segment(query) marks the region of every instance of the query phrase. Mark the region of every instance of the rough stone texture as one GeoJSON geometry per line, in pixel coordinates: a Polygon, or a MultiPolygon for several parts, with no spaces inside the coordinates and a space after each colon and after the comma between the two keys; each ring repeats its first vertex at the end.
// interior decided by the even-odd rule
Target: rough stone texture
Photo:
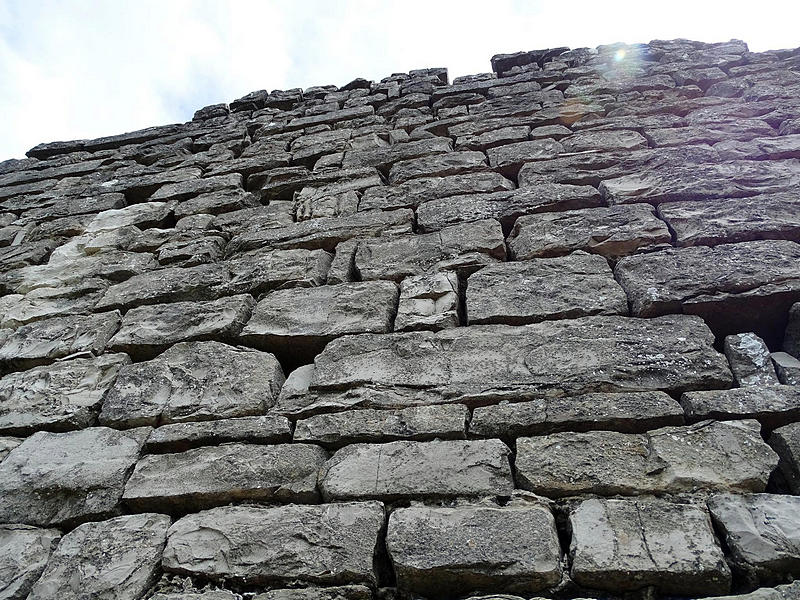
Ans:
{"type": "Polygon", "coordinates": [[[235,255],[225,263],[232,275],[228,287],[234,293],[263,293],[277,289],[292,287],[312,287],[324,284],[333,257],[330,253],[320,250],[294,249],[296,250],[257,250],[235,255]]]}
{"type": "Polygon", "coordinates": [[[54,552],[44,572],[28,597],[29,600],[43,600],[53,598],[72,600],[95,597],[99,600],[139,600],[156,580],[171,518],[161,514],[146,513],[119,517],[100,522],[83,524],[65,535],[54,552]]]}
{"type": "Polygon", "coordinates": [[[682,504],[656,499],[616,500],[589,499],[583,502],[569,514],[569,522],[572,535],[570,546],[572,580],[585,587],[618,592],[654,586],[659,593],[683,595],[710,594],[716,595],[728,592],[731,584],[731,573],[715,540],[709,516],[705,509],[691,504],[682,504]]]}
{"type": "Polygon", "coordinates": [[[666,393],[654,391],[648,392],[614,393],[597,393],[559,398],[541,398],[523,402],[505,402],[495,405],[475,408],[469,427],[469,436],[498,437],[510,439],[523,436],[540,435],[562,431],[576,431],[607,430],[628,433],[642,433],[659,427],[683,424],[684,412],[680,405],[666,393]]]}
{"type": "Polygon", "coordinates": [[[8,336],[0,348],[0,363],[6,363],[13,366],[26,368],[47,363],[78,353],[100,354],[106,347],[120,325],[121,317],[118,311],[93,315],[67,316],[37,321],[20,327],[8,336]]]}
{"type": "Polygon", "coordinates": [[[423,506],[397,509],[390,515],[387,536],[387,548],[395,570],[398,589],[429,598],[451,598],[478,591],[492,591],[528,594],[556,585],[561,577],[561,552],[553,516],[548,507],[541,502],[520,500],[503,507],[476,505],[462,505],[452,508],[423,506]]]}
{"type": "Polygon", "coordinates": [[[61,537],[59,530],[49,529],[41,529],[24,525],[0,525],[0,597],[6,600],[25,600],[34,584],[43,572],[52,552],[61,537]]]}
{"type": "Polygon", "coordinates": [[[612,271],[603,257],[580,253],[574,253],[569,256],[499,264],[487,266],[473,274],[467,279],[466,300],[466,311],[469,324],[505,323],[511,325],[518,325],[546,320],[564,319],[595,315],[626,315],[628,311],[627,299],[622,289],[613,278],[612,271]]]}
{"type": "Polygon", "coordinates": [[[754,572],[761,581],[768,582],[782,579],[782,573],[795,572],[800,566],[800,497],[772,494],[757,494],[742,496],[719,494],[709,498],[708,505],[712,518],[722,532],[736,564],[754,572]]]}
{"type": "Polygon", "coordinates": [[[800,360],[789,354],[784,352],[772,352],[771,357],[779,382],[783,384],[796,386],[800,385],[800,360]]]}
{"type": "Polygon", "coordinates": [[[274,589],[262,594],[257,594],[253,600],[371,600],[372,596],[371,590],[367,587],[362,585],[348,585],[346,586],[322,587],[313,587],[293,589],[274,589]]]}
{"type": "Polygon", "coordinates": [[[126,478],[135,464],[149,431],[145,429],[121,432],[103,427],[96,427],[79,431],[63,433],[38,432],[28,438],[10,452],[0,465],[0,523],[24,523],[41,526],[75,523],[105,517],[117,510],[126,478]]]}
{"type": "Polygon", "coordinates": [[[87,427],[95,424],[101,403],[109,388],[113,383],[121,367],[129,363],[131,359],[123,354],[111,354],[93,358],[79,358],[9,374],[0,380],[0,432],[12,435],[27,435],[38,430],[65,431],[87,427]]]}
{"type": "Polygon", "coordinates": [[[789,487],[794,494],[800,495],[800,423],[792,423],[776,429],[771,435],[769,439],[769,444],[780,457],[779,468],[785,479],[789,487]]]}
{"type": "Polygon", "coordinates": [[[444,395],[454,401],[462,400],[481,403],[512,397],[573,394],[598,391],[636,391],[653,390],[676,391],[730,387],[732,379],[726,360],[711,347],[712,335],[698,317],[668,316],[657,319],[633,320],[621,317],[593,317],[521,326],[477,326],[432,332],[416,332],[399,334],[347,336],[331,342],[317,358],[311,388],[343,390],[368,384],[376,389],[408,386],[444,395]]]}
{"type": "Polygon", "coordinates": [[[710,419],[722,420],[727,419],[742,419],[749,418],[756,419],[765,426],[771,429],[789,421],[800,420],[800,388],[776,384],[757,385],[726,390],[700,391],[683,393],[680,400],[688,418],[693,420],[710,419]]]}
{"type": "Polygon", "coordinates": [[[726,336],[724,343],[724,351],[729,363],[737,385],[741,387],[767,385],[778,385],[778,379],[771,361],[770,352],[763,340],[751,332],[726,336]]]}
{"type": "Polygon", "coordinates": [[[655,215],[651,207],[638,205],[627,205],[558,212],[548,212],[520,217],[516,222],[508,240],[510,256],[517,261],[538,257],[557,256],[580,250],[608,257],[620,257],[639,252],[655,250],[670,245],[671,237],[666,224],[655,215]]]}
{"type": "Polygon", "coordinates": [[[486,440],[466,441],[454,440],[422,442],[399,441],[382,444],[354,444],[337,451],[320,472],[319,483],[323,497],[327,500],[377,499],[387,501],[402,499],[443,499],[460,497],[509,496],[514,488],[508,457],[511,450],[499,440],[486,440]]]}
{"type": "Polygon", "coordinates": [[[800,303],[795,303],[790,309],[788,323],[785,332],[782,350],[800,360],[800,303]]]}
{"type": "Polygon", "coordinates": [[[249,442],[261,444],[270,444],[290,441],[292,436],[290,424],[286,417],[271,414],[261,416],[243,417],[210,421],[176,423],[164,425],[154,429],[147,439],[145,449],[149,452],[181,452],[195,447],[221,444],[229,442],[249,442]]]}
{"type": "Polygon", "coordinates": [[[432,330],[434,331],[459,326],[461,319],[461,307],[458,274],[451,272],[434,272],[405,278],[401,283],[398,307],[394,323],[394,331],[432,330]]]}
{"type": "Polygon", "coordinates": [[[377,584],[377,577],[373,562],[379,535],[385,519],[383,506],[377,502],[355,502],[312,506],[290,506],[270,508],[255,506],[221,507],[186,516],[175,522],[169,530],[162,564],[166,571],[196,575],[215,580],[226,579],[251,584],[302,582],[316,584],[377,584]]]}
{"type": "Polygon", "coordinates": [[[318,501],[317,484],[317,473],[327,458],[327,453],[317,446],[305,444],[280,445],[270,446],[234,443],[193,449],[178,453],[145,456],[137,464],[125,487],[123,501],[134,510],[143,511],[155,509],[185,512],[242,500],[304,503],[318,501]]]}
{"type": "Polygon", "coordinates": [[[109,342],[109,346],[116,351],[126,352],[132,356],[149,358],[165,350],[173,344],[181,342],[215,340],[224,342],[233,341],[249,318],[255,301],[248,295],[238,295],[211,301],[183,302],[137,307],[130,310],[126,313],[120,329],[109,342]]]}
{"type": "Polygon", "coordinates": [[[334,448],[356,443],[381,442],[400,440],[408,440],[421,441],[435,439],[456,439],[465,437],[469,412],[464,405],[439,405],[433,406],[412,407],[400,410],[375,410],[371,409],[330,414],[322,414],[298,421],[295,426],[294,441],[315,443],[334,448]]]}
{"type": "Polygon", "coordinates": [[[480,171],[488,170],[487,159],[483,152],[475,151],[468,151],[464,152],[453,152],[396,162],[390,169],[388,179],[390,184],[400,184],[412,179],[435,176],[440,177],[470,173],[480,171]]]}
{"type": "Polygon", "coordinates": [[[235,347],[214,341],[178,343],[153,360],[124,366],[105,399],[100,416],[101,424],[117,427],[131,427],[188,421],[200,421],[262,414],[274,404],[284,380],[282,368],[273,355],[247,348],[235,347]],[[229,377],[229,373],[238,373],[236,378],[229,377]]]}
{"type": "Polygon", "coordinates": [[[651,431],[645,434],[627,434],[610,431],[595,431],[584,433],[556,433],[545,436],[517,439],[516,475],[517,486],[552,498],[588,493],[606,495],[636,495],[646,493],[673,493],[703,489],[723,491],[763,491],[771,472],[778,465],[778,457],[760,438],[760,426],[755,420],[720,422],[706,421],[687,427],[668,427],[651,431]]]}

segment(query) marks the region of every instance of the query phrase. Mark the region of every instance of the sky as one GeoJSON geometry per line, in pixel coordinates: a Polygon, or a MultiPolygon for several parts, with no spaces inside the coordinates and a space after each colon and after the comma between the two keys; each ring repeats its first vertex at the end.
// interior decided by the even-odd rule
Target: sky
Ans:
{"type": "Polygon", "coordinates": [[[190,120],[196,108],[233,100],[255,89],[285,89],[327,84],[342,85],[357,77],[378,80],[390,74],[428,67],[448,67],[450,77],[489,71],[492,54],[561,46],[588,47],[617,42],[633,43],[680,37],[710,42],[743,39],[753,51],[800,47],[800,1],[672,0],[668,2],[597,0],[456,0],[285,0],[0,0],[0,160],[22,157],[28,149],[41,142],[101,137],[156,125],[190,120]]]}

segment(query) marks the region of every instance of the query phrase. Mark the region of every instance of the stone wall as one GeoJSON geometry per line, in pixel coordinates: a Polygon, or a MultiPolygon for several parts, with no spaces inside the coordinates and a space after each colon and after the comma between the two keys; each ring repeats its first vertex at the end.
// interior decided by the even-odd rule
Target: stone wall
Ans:
{"type": "Polygon", "coordinates": [[[99,139],[40,144],[25,158],[0,164],[0,599],[382,600],[507,594],[531,598],[701,598],[731,594],[743,600],[797,600],[800,591],[800,474],[800,50],[751,54],[743,42],[708,44],[679,40],[572,50],[562,48],[494,56],[491,72],[454,79],[441,67],[305,90],[261,91],[198,111],[192,121],[99,139]]]}

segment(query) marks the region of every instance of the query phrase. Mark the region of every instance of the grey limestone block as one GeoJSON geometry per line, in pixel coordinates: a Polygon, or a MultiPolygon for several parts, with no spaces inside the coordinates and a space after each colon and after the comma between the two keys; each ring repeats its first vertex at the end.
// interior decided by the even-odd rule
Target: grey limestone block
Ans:
{"type": "Polygon", "coordinates": [[[765,426],[772,429],[789,421],[800,420],[800,389],[794,386],[778,385],[755,385],[727,390],[715,390],[687,392],[681,395],[680,401],[686,412],[687,418],[691,420],[715,419],[719,420],[742,419],[756,419],[765,426]]]}
{"type": "Polygon", "coordinates": [[[738,387],[769,385],[778,385],[779,381],[772,363],[769,350],[765,342],[754,333],[743,333],[726,336],[724,342],[724,351],[729,363],[738,387]]]}
{"type": "Polygon", "coordinates": [[[437,330],[460,326],[461,306],[458,275],[453,272],[433,272],[407,277],[401,281],[398,307],[393,330],[398,331],[427,330],[437,330]]]}
{"type": "Polygon", "coordinates": [[[147,439],[145,449],[151,453],[179,452],[202,446],[217,445],[230,442],[248,442],[260,444],[271,444],[291,441],[292,433],[290,421],[285,417],[275,414],[267,414],[258,416],[240,417],[208,421],[186,422],[168,424],[155,428],[147,439]]]}
{"type": "Polygon", "coordinates": [[[372,596],[372,591],[367,586],[361,585],[342,585],[344,586],[322,587],[312,587],[281,589],[274,589],[255,596],[254,600],[371,600],[372,596]]]}
{"type": "Polygon", "coordinates": [[[389,184],[401,184],[409,180],[426,177],[441,177],[471,173],[489,170],[488,162],[485,154],[480,151],[457,151],[396,162],[389,171],[389,184]]]}
{"type": "Polygon", "coordinates": [[[795,494],[800,495],[800,423],[791,423],[774,430],[768,440],[770,445],[780,458],[779,463],[779,468],[785,478],[790,490],[795,494]]]}
{"type": "Polygon", "coordinates": [[[43,572],[52,553],[61,537],[61,533],[54,529],[42,529],[25,525],[11,524],[0,526],[0,598],[7,600],[25,600],[34,584],[43,572]]]}
{"type": "Polygon", "coordinates": [[[795,358],[800,359],[800,303],[796,303],[789,309],[789,317],[783,343],[782,349],[787,353],[791,355],[795,358]]]}
{"type": "Polygon", "coordinates": [[[771,357],[778,379],[781,384],[795,386],[800,385],[800,360],[785,352],[772,352],[771,357]]]}

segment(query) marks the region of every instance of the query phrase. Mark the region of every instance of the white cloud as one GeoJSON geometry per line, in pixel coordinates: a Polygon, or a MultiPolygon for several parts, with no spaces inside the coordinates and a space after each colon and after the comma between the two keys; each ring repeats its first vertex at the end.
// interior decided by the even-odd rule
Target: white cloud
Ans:
{"type": "Polygon", "coordinates": [[[195,109],[210,103],[229,101],[255,89],[279,89],[331,83],[341,85],[358,76],[378,79],[395,72],[431,66],[448,66],[451,77],[488,70],[491,54],[563,45],[578,47],[618,41],[637,42],[678,37],[717,42],[740,37],[755,51],[800,45],[795,23],[800,22],[800,3],[763,0],[755,8],[751,2],[679,0],[661,4],[626,0],[607,2],[573,0],[567,3],[514,0],[407,0],[399,3],[374,0],[306,0],[302,2],[245,0],[138,0],[126,3],[107,0],[0,0],[0,157],[19,156],[38,142],[109,135],[152,125],[189,119],[195,109]]]}

